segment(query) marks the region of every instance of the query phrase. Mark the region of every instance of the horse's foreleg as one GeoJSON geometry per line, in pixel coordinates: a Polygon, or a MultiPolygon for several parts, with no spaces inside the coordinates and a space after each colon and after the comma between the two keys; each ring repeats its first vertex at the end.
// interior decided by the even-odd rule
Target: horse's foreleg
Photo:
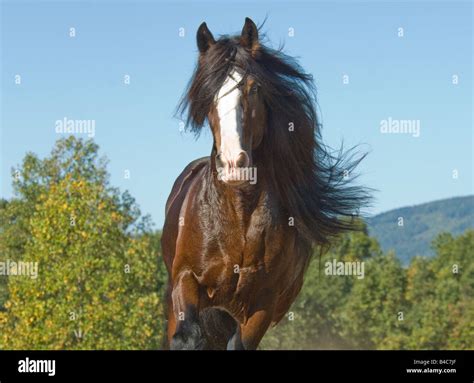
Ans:
{"type": "Polygon", "coordinates": [[[261,310],[254,313],[248,320],[244,325],[241,325],[241,338],[243,346],[247,350],[254,350],[256,349],[271,323],[272,317],[271,313],[265,310],[261,310]]]}
{"type": "Polygon", "coordinates": [[[172,296],[172,289],[173,291],[171,284],[169,283],[167,288],[166,295],[166,304],[167,326],[167,333],[166,348],[168,348],[169,350],[171,340],[176,331],[176,318],[174,314],[172,296]]]}
{"type": "Polygon", "coordinates": [[[172,293],[172,299],[174,316],[176,321],[176,330],[171,339],[170,346],[171,349],[200,349],[204,347],[204,338],[199,323],[199,286],[197,281],[191,271],[184,271],[179,274],[174,285],[172,293]]]}
{"type": "Polygon", "coordinates": [[[273,318],[274,305],[274,296],[268,291],[264,291],[258,295],[254,301],[258,303],[253,308],[249,317],[245,324],[241,324],[241,337],[242,343],[245,349],[250,350],[256,349],[271,323],[273,318]]]}
{"type": "Polygon", "coordinates": [[[242,342],[242,338],[240,325],[238,324],[237,324],[235,332],[231,337],[227,343],[227,345],[226,349],[230,351],[231,350],[245,350],[245,348],[242,342]]]}

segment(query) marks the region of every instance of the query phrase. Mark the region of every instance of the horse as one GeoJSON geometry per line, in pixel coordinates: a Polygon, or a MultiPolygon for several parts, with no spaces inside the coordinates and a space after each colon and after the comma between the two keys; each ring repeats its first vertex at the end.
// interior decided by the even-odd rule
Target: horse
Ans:
{"type": "Polygon", "coordinates": [[[298,62],[280,50],[263,45],[259,29],[251,19],[246,18],[241,34],[233,36],[224,35],[216,40],[204,21],[197,30],[198,61],[193,75],[177,110],[185,116],[186,126],[198,136],[205,125],[212,131],[213,143],[210,156],[192,161],[176,180],[166,204],[166,215],[162,235],[162,251],[169,277],[166,299],[168,322],[167,327],[168,347],[173,350],[209,349],[246,350],[256,349],[268,328],[276,324],[285,316],[298,294],[315,245],[325,249],[340,233],[354,229],[352,218],[367,200],[365,188],[354,185],[352,172],[362,157],[341,151],[332,151],[322,143],[316,108],[316,92],[312,76],[304,71],[298,62]]]}

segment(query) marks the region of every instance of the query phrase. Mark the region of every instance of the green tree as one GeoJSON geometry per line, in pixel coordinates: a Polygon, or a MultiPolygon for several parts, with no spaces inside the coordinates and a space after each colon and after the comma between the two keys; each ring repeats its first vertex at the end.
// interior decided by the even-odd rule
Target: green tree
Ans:
{"type": "Polygon", "coordinates": [[[406,278],[405,271],[393,252],[379,255],[367,261],[365,269],[365,278],[357,282],[354,286],[341,313],[343,324],[343,335],[353,343],[354,347],[366,349],[393,349],[402,348],[402,342],[407,329],[405,323],[405,317],[407,313],[407,305],[404,296],[406,285],[406,278]]]}
{"type": "Polygon", "coordinates": [[[268,349],[339,349],[352,348],[353,345],[349,338],[345,337],[341,314],[349,298],[352,287],[360,281],[355,276],[325,275],[325,264],[334,260],[344,262],[364,262],[382,253],[375,239],[369,237],[365,225],[361,224],[361,231],[343,235],[328,252],[321,256],[316,249],[311,263],[306,273],[303,288],[288,314],[275,328],[268,332],[263,341],[261,347],[268,349]]]}
{"type": "Polygon", "coordinates": [[[408,279],[407,298],[411,305],[410,313],[407,317],[411,329],[410,335],[407,339],[407,347],[411,349],[474,349],[474,261],[472,255],[474,251],[474,231],[470,230],[457,237],[445,233],[438,236],[433,242],[433,248],[436,253],[435,257],[431,259],[416,258],[412,261],[408,270],[408,279]]]}
{"type": "Polygon", "coordinates": [[[447,234],[441,234],[432,242],[436,256],[432,258],[415,257],[408,268],[403,268],[394,253],[383,254],[375,240],[367,236],[366,232],[353,233],[342,237],[331,250],[318,261],[316,255],[307,272],[303,289],[291,309],[291,320],[287,317],[266,335],[262,343],[262,348],[301,349],[335,348],[376,349],[474,349],[474,343],[474,237],[474,231],[470,230],[457,237],[447,234]],[[365,261],[365,277],[359,280],[350,277],[325,276],[323,263],[332,259],[343,261],[365,261]]]}
{"type": "Polygon", "coordinates": [[[104,161],[98,158],[98,148],[93,142],[69,138],[58,141],[50,157],[41,160],[32,154],[27,155],[13,182],[17,197],[2,208],[2,227],[0,233],[0,245],[10,260],[38,263],[38,277],[10,276],[8,280],[8,298],[0,315],[0,347],[11,349],[144,349],[160,347],[163,330],[161,299],[163,281],[158,278],[163,272],[153,234],[147,219],[140,220],[140,212],[133,199],[128,193],[120,195],[117,189],[110,187],[104,161]],[[11,238],[20,233],[20,238],[11,238]]]}

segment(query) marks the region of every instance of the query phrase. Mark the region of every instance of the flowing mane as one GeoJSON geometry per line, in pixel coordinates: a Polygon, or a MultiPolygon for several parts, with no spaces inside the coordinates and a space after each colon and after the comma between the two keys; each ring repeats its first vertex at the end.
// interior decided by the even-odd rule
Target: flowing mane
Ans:
{"type": "Polygon", "coordinates": [[[260,44],[254,52],[241,46],[238,37],[223,36],[210,48],[206,55],[200,57],[192,78],[178,108],[179,113],[185,117],[187,127],[197,135],[206,124],[208,114],[216,94],[221,87],[231,68],[237,69],[245,76],[250,74],[258,84],[268,111],[268,122],[262,143],[256,151],[255,156],[267,182],[285,214],[294,218],[295,228],[302,237],[316,244],[325,245],[340,232],[354,229],[352,217],[358,214],[360,207],[367,204],[369,195],[366,189],[353,185],[354,176],[353,170],[364,156],[357,156],[354,150],[334,152],[323,144],[316,109],[316,91],[312,76],[304,71],[295,59],[278,50],[272,49],[260,44]]]}
{"type": "Polygon", "coordinates": [[[240,36],[224,36],[216,40],[204,21],[196,32],[199,57],[196,69],[178,109],[187,122],[187,127],[197,135],[208,124],[214,138],[210,156],[194,161],[185,168],[173,186],[162,236],[163,257],[170,277],[167,297],[169,345],[173,349],[256,349],[269,326],[282,320],[303,286],[304,274],[314,253],[312,245],[317,246],[322,253],[337,235],[347,230],[361,229],[353,218],[370,197],[366,189],[353,185],[354,169],[363,157],[354,155],[354,150],[333,152],[323,144],[316,109],[316,92],[312,77],[292,58],[282,52],[262,45],[257,25],[247,17],[240,36]],[[241,169],[257,171],[256,183],[240,176],[241,169]]]}

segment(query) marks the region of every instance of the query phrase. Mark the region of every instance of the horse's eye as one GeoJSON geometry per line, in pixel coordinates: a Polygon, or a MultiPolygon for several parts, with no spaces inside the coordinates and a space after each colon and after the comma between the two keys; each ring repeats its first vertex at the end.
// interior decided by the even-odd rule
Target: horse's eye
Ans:
{"type": "Polygon", "coordinates": [[[258,91],[258,86],[257,84],[253,84],[250,89],[250,94],[256,94],[258,91]]]}

